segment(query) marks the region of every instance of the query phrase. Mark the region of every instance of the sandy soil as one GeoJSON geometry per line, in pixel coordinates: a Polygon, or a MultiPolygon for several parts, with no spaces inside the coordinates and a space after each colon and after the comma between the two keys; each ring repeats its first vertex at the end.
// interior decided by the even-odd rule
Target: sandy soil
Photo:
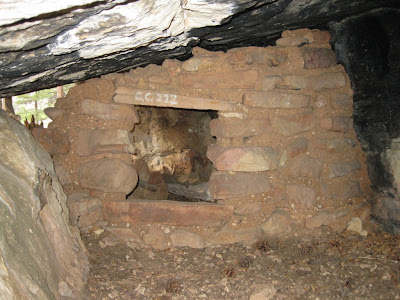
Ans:
{"type": "Polygon", "coordinates": [[[253,300],[266,299],[400,299],[400,238],[381,232],[369,234],[367,238],[347,233],[337,234],[327,231],[318,238],[292,238],[287,240],[269,239],[261,240],[252,246],[238,245],[216,246],[199,249],[182,248],[159,251],[148,248],[130,248],[124,244],[102,248],[100,242],[102,235],[91,234],[83,237],[90,254],[92,269],[88,280],[86,293],[89,299],[163,299],[249,299],[253,300]]]}

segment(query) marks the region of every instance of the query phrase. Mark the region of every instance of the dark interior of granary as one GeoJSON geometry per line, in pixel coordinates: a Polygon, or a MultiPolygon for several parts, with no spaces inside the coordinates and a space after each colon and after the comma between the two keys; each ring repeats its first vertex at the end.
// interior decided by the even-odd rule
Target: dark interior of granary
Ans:
{"type": "Polygon", "coordinates": [[[0,96],[3,102],[0,117],[0,299],[400,299],[400,61],[400,3],[395,0],[376,1],[312,0],[184,0],[34,1],[20,0],[0,3],[0,96]],[[22,94],[73,83],[73,87],[43,111],[52,120],[47,128],[25,125],[13,108],[13,98],[22,94]]]}

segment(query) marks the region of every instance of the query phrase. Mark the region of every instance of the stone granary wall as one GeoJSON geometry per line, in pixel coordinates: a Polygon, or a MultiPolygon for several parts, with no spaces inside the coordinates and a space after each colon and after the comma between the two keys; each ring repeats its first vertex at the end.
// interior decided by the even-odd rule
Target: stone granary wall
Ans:
{"type": "Polygon", "coordinates": [[[82,230],[94,229],[108,221],[108,229],[123,237],[158,248],[177,246],[202,247],[206,244],[251,243],[263,235],[284,235],[298,233],[317,233],[324,225],[342,231],[351,218],[360,217],[363,222],[368,222],[369,208],[367,204],[370,184],[365,164],[365,157],[357,140],[352,125],[352,89],[343,67],[337,63],[329,42],[329,33],[317,30],[302,29],[294,31],[285,31],[274,47],[260,48],[254,47],[233,49],[227,52],[211,52],[198,48],[194,49],[192,58],[184,62],[165,60],[161,66],[151,65],[124,73],[107,75],[78,85],[71,90],[65,98],[58,99],[55,107],[45,111],[53,121],[48,129],[38,129],[34,134],[53,156],[56,171],[69,198],[68,203],[71,210],[71,222],[80,226],[82,230]],[[218,111],[218,118],[211,121],[210,129],[217,142],[208,148],[207,155],[214,167],[208,186],[215,203],[187,203],[167,201],[126,200],[126,196],[137,185],[138,177],[132,161],[134,151],[131,132],[139,120],[135,105],[211,110],[218,111]]]}

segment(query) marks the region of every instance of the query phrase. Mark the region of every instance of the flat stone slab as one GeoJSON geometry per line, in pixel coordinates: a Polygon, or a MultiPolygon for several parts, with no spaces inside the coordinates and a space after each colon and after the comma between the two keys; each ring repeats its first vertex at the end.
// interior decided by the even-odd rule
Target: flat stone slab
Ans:
{"type": "Polygon", "coordinates": [[[105,220],[115,224],[121,224],[126,225],[126,223],[135,224],[164,224],[180,226],[205,226],[220,225],[228,219],[233,213],[233,206],[197,202],[193,203],[162,200],[128,200],[124,201],[103,201],[103,216],[105,220]]]}
{"type": "Polygon", "coordinates": [[[116,89],[116,94],[113,98],[115,102],[120,103],[136,105],[179,108],[190,109],[205,110],[228,111],[233,111],[236,109],[237,105],[233,103],[214,99],[210,99],[178,95],[164,91],[144,90],[126,86],[121,86],[116,89]]]}

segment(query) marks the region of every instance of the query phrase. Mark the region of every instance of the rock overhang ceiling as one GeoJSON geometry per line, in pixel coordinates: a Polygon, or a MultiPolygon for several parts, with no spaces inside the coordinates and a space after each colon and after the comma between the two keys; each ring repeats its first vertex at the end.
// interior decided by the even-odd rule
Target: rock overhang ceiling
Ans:
{"type": "Polygon", "coordinates": [[[339,22],[345,18],[384,9],[396,9],[399,5],[397,0],[378,1],[362,0],[358,1],[336,0],[224,0],[149,0],[127,1],[122,0],[108,1],[80,0],[82,1],[19,0],[21,1],[2,1],[0,10],[0,96],[11,96],[67,83],[79,81],[109,73],[160,62],[166,58],[182,58],[190,56],[192,47],[198,46],[213,50],[224,50],[235,47],[271,44],[283,30],[304,27],[328,28],[331,23],[339,22]]]}

